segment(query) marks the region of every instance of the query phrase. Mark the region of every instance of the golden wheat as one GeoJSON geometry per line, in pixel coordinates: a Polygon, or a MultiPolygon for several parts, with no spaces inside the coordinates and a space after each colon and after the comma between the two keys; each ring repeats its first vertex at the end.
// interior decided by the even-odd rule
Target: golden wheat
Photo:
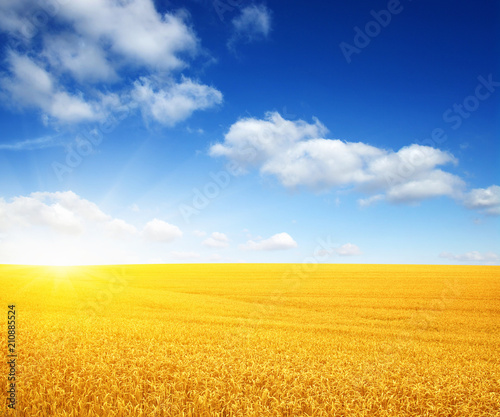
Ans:
{"type": "MultiPolygon", "coordinates": [[[[117,416],[500,416],[500,268],[494,267],[339,265],[236,264],[232,265],[202,265],[75,267],[68,268],[0,266],[2,309],[15,302],[17,311],[17,414],[5,407],[7,388],[2,389],[2,414],[24,416],[117,416]]],[[[0,328],[3,363],[7,363],[7,315],[3,313],[0,328]]],[[[8,368],[5,364],[3,380],[6,388],[8,368]]]]}

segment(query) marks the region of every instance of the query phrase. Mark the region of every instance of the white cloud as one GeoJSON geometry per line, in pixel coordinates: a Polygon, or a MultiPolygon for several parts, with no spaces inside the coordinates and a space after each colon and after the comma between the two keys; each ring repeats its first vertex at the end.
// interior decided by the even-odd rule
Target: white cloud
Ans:
{"type": "Polygon", "coordinates": [[[348,142],[336,139],[326,139],[322,137],[327,133],[327,129],[317,120],[311,125],[301,120],[295,121],[284,120],[277,112],[266,113],[265,119],[245,118],[238,121],[231,126],[222,143],[212,145],[209,152],[211,156],[224,156],[235,162],[244,168],[257,167],[261,173],[275,176],[284,186],[289,188],[304,187],[317,190],[328,189],[335,187],[352,188],[361,193],[369,194],[368,198],[359,200],[360,205],[365,206],[383,199],[393,203],[413,203],[434,197],[447,196],[458,200],[462,197],[465,183],[460,177],[442,170],[439,166],[450,164],[458,164],[456,158],[448,152],[426,146],[414,144],[402,148],[397,152],[376,147],[360,142],[348,142]]]}
{"type": "Polygon", "coordinates": [[[205,133],[203,129],[201,128],[194,129],[188,126],[187,125],[186,130],[187,132],[192,134],[195,133],[202,135],[201,134],[205,133]]]}
{"type": "Polygon", "coordinates": [[[377,194],[364,199],[358,199],[358,204],[362,207],[366,207],[370,206],[374,204],[378,201],[380,201],[384,199],[384,195],[382,194],[377,194]]]}
{"type": "Polygon", "coordinates": [[[177,251],[173,251],[169,253],[171,257],[177,260],[191,260],[200,258],[200,254],[196,252],[187,252],[177,251]]]}
{"type": "Polygon", "coordinates": [[[413,176],[413,178],[404,180],[402,183],[393,185],[387,190],[386,197],[388,201],[408,203],[415,202],[435,197],[444,196],[458,198],[465,184],[463,180],[457,176],[443,171],[439,169],[432,169],[418,175],[413,176]]]}
{"type": "Polygon", "coordinates": [[[18,196],[7,200],[0,198],[0,263],[37,264],[92,264],[133,263],[147,262],[151,259],[164,257],[164,247],[156,242],[169,242],[183,235],[179,228],[157,219],[148,222],[140,234],[138,227],[122,219],[114,218],[101,210],[97,204],[85,199],[70,191],[63,192],[37,192],[24,196],[18,196]]]}
{"type": "Polygon", "coordinates": [[[86,120],[95,120],[100,118],[96,109],[97,103],[88,103],[79,96],[70,94],[54,82],[52,75],[30,58],[11,52],[7,59],[10,67],[11,75],[0,78],[0,86],[12,99],[16,104],[21,106],[38,108],[48,115],[61,121],[66,122],[78,122],[86,120]]]}
{"type": "Polygon", "coordinates": [[[0,3],[0,30],[21,39],[25,53],[8,52],[7,57],[8,70],[0,75],[0,88],[6,102],[10,102],[22,108],[33,108],[42,112],[42,119],[60,123],[77,123],[85,121],[102,121],[112,113],[120,111],[125,106],[132,108],[137,106],[132,100],[138,100],[144,114],[159,122],[170,126],[189,117],[193,111],[209,108],[222,101],[222,94],[215,88],[183,78],[178,82],[174,80],[180,71],[188,66],[188,60],[196,55],[200,49],[199,41],[187,21],[187,13],[158,13],[152,0],[103,1],[99,0],[77,0],[51,3],[48,8],[33,0],[6,1],[0,3]],[[56,7],[48,17],[50,24],[33,26],[25,16],[42,15],[51,7],[56,7]],[[150,80],[155,77],[164,80],[158,87],[152,88],[150,80]],[[143,77],[134,81],[129,76],[139,70],[143,77]],[[52,30],[53,26],[64,27],[59,33],[52,30]]]}
{"type": "Polygon", "coordinates": [[[194,111],[206,109],[214,106],[222,102],[222,94],[214,88],[206,85],[199,84],[187,78],[183,78],[181,83],[169,83],[155,88],[149,78],[142,78],[135,82],[132,92],[132,97],[140,106],[144,116],[166,125],[171,126],[189,117],[194,111]]]}
{"type": "Polygon", "coordinates": [[[26,197],[24,196],[14,197],[9,204],[0,198],[0,230],[9,230],[18,227],[28,228],[35,226],[42,226],[59,232],[73,234],[78,234],[83,233],[85,222],[103,222],[111,218],[103,213],[95,204],[81,198],[71,191],[54,193],[42,192],[33,193],[26,197]]]}
{"type": "Polygon", "coordinates": [[[116,238],[122,238],[132,236],[137,234],[137,230],[135,226],[132,225],[121,219],[113,219],[107,223],[106,228],[110,234],[116,238]]]}
{"type": "Polygon", "coordinates": [[[29,29],[34,26],[26,17],[27,13],[32,12],[35,5],[33,1],[23,0],[3,0],[0,4],[0,28],[11,33],[15,33],[17,37],[29,38],[31,33],[34,31],[29,29]]]}
{"type": "Polygon", "coordinates": [[[41,55],[47,58],[52,68],[59,68],[69,73],[80,83],[87,82],[116,81],[118,76],[110,61],[107,58],[104,50],[94,43],[84,42],[81,38],[74,34],[70,33],[56,35],[47,35],[45,38],[45,47],[41,55]]]}
{"type": "Polygon", "coordinates": [[[217,232],[213,232],[209,238],[205,239],[202,243],[202,245],[212,248],[224,248],[228,246],[229,244],[229,240],[227,236],[223,233],[217,232]]]}
{"type": "Polygon", "coordinates": [[[228,46],[232,48],[236,42],[240,41],[251,42],[265,38],[269,35],[271,28],[271,12],[266,6],[254,4],[241,9],[241,13],[232,20],[233,34],[228,42],[228,46]]]}
{"type": "Polygon", "coordinates": [[[329,248],[318,248],[315,253],[316,256],[322,257],[336,254],[340,256],[357,256],[362,254],[362,252],[358,246],[351,243],[347,243],[336,247],[332,245],[329,246],[329,248]]]}
{"type": "Polygon", "coordinates": [[[64,146],[63,142],[59,138],[58,136],[45,136],[34,139],[30,139],[19,141],[12,143],[6,143],[0,144],[0,150],[20,151],[27,150],[31,150],[42,149],[60,146],[64,146]]]}
{"type": "Polygon", "coordinates": [[[490,215],[500,215],[500,186],[493,185],[485,189],[480,188],[471,190],[465,197],[464,204],[467,208],[472,209],[476,209],[490,215]]]}
{"type": "Polygon", "coordinates": [[[334,249],[334,252],[341,256],[352,256],[361,255],[362,253],[360,249],[357,245],[349,243],[346,243],[337,248],[334,249]]]}
{"type": "Polygon", "coordinates": [[[198,40],[193,32],[186,24],[181,16],[167,13],[162,16],[156,10],[152,0],[129,0],[125,2],[92,1],[84,0],[73,0],[63,3],[60,14],[66,21],[73,22],[77,33],[92,41],[103,43],[114,53],[126,59],[139,65],[158,66],[165,69],[179,68],[186,65],[178,55],[183,52],[196,53],[198,40]]]}
{"type": "Polygon", "coordinates": [[[287,151],[300,141],[325,135],[329,130],[316,119],[313,125],[300,121],[290,121],[283,119],[277,112],[268,112],[264,120],[252,118],[244,118],[233,124],[226,135],[223,143],[214,144],[210,149],[210,156],[225,156],[235,161],[243,168],[248,168],[256,166],[263,166],[267,161],[271,160],[282,151],[287,151]]]}
{"type": "MultiPolygon", "coordinates": [[[[71,28],[81,39],[82,43],[100,48],[109,55],[114,55],[138,65],[158,66],[167,69],[183,67],[185,63],[178,55],[184,53],[196,54],[198,46],[198,40],[190,27],[183,20],[184,16],[168,13],[161,15],[156,10],[152,0],[105,1],[97,0],[75,0],[60,2],[48,2],[43,4],[35,0],[5,0],[0,3],[0,28],[17,36],[29,44],[34,36],[40,33],[45,34],[49,25],[38,25],[34,27],[26,17],[36,15],[49,19],[51,23],[59,23],[71,28]]],[[[72,48],[69,60],[79,55],[72,48]]],[[[68,38],[68,34],[63,34],[62,38],[68,38]]]]}
{"type": "Polygon", "coordinates": [[[176,226],[155,218],[146,224],[143,229],[143,235],[147,240],[161,242],[170,242],[178,238],[182,237],[182,231],[176,226]]]}
{"type": "Polygon", "coordinates": [[[272,236],[270,238],[258,241],[251,240],[247,241],[244,245],[240,245],[239,248],[244,250],[267,251],[278,250],[282,250],[289,249],[297,247],[297,244],[293,238],[287,233],[283,232],[284,233],[279,233],[272,236]]]}
{"type": "Polygon", "coordinates": [[[483,253],[476,251],[472,251],[462,254],[454,254],[447,252],[442,252],[439,256],[443,258],[464,262],[483,263],[490,264],[496,264],[500,262],[500,257],[498,254],[491,252],[487,252],[483,253]]]}

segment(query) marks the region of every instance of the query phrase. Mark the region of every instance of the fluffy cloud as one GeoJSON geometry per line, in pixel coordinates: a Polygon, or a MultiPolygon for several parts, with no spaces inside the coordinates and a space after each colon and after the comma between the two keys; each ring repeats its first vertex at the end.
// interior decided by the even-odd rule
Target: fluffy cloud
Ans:
{"type": "Polygon", "coordinates": [[[63,123],[103,120],[115,111],[119,111],[125,106],[132,108],[139,104],[143,112],[156,121],[168,125],[172,125],[190,116],[193,111],[210,107],[221,102],[223,96],[216,89],[187,79],[176,82],[175,74],[188,66],[188,59],[196,56],[200,48],[198,39],[186,21],[186,15],[179,13],[158,14],[152,0],[132,0],[124,2],[93,1],[79,0],[45,3],[32,0],[21,0],[14,2],[9,0],[0,3],[0,30],[7,33],[10,41],[23,46],[9,49],[27,51],[7,53],[7,71],[0,75],[0,90],[7,99],[18,106],[39,109],[48,120],[63,123]],[[42,16],[51,24],[33,24],[25,16],[42,16]],[[153,89],[149,80],[153,77],[163,80],[153,89]],[[130,74],[140,73],[144,77],[130,82],[130,74]],[[56,33],[51,28],[55,26],[65,29],[56,33]]]}
{"type": "Polygon", "coordinates": [[[232,48],[236,42],[241,41],[250,42],[261,39],[266,38],[271,30],[271,12],[263,5],[251,5],[241,9],[241,13],[232,20],[233,34],[228,43],[228,47],[232,48]]]}
{"type": "Polygon", "coordinates": [[[474,189],[469,192],[464,199],[464,203],[467,208],[472,209],[476,209],[490,215],[500,215],[500,186],[494,185],[484,189],[474,189]]]}
{"type": "MultiPolygon", "coordinates": [[[[70,61],[81,57],[81,48],[86,48],[90,45],[106,56],[117,56],[135,65],[157,67],[168,69],[183,67],[187,64],[178,55],[182,53],[196,54],[198,46],[198,41],[192,29],[187,25],[182,16],[169,13],[160,15],[156,10],[152,0],[130,0],[125,2],[113,1],[99,1],[75,0],[46,4],[33,0],[21,0],[15,1],[7,0],[0,3],[0,27],[28,44],[35,36],[41,35],[45,43],[54,42],[55,38],[50,36],[48,25],[39,24],[35,27],[26,17],[36,16],[44,18],[53,23],[65,24],[70,32],[62,34],[59,40],[70,40],[62,44],[67,47],[54,51],[62,61],[63,67],[72,68],[64,62],[64,56],[70,61]],[[74,42],[75,38],[81,42],[74,42]],[[67,54],[69,47],[71,54],[67,54]]],[[[50,53],[50,47],[45,51],[50,53]]],[[[81,70],[75,67],[76,72],[81,70]]]]}
{"type": "Polygon", "coordinates": [[[303,121],[292,122],[284,119],[276,112],[266,113],[266,118],[262,120],[251,118],[242,119],[232,125],[226,135],[223,143],[214,144],[210,149],[210,155],[215,156],[224,156],[238,163],[242,168],[263,167],[267,162],[272,160],[282,152],[286,152],[296,144],[301,141],[325,135],[329,130],[316,119],[314,124],[309,124],[303,121]]]}
{"type": "MultiPolygon", "coordinates": [[[[238,121],[231,126],[222,143],[217,143],[211,146],[209,152],[211,156],[224,156],[247,169],[254,167],[259,169],[261,173],[273,175],[286,187],[305,187],[318,190],[336,187],[351,188],[371,196],[358,202],[365,206],[384,199],[393,203],[413,203],[434,197],[445,196],[460,200],[464,197],[465,182],[458,176],[442,170],[441,166],[458,163],[456,158],[448,152],[426,146],[414,144],[401,148],[398,152],[379,148],[360,142],[347,142],[336,139],[324,139],[327,129],[316,119],[312,125],[301,120],[295,121],[284,120],[277,112],[266,113],[265,119],[245,118],[238,121]]],[[[493,206],[494,187],[474,194],[468,205],[478,207],[480,203],[472,203],[482,197],[483,205],[493,206]]]]}
{"type": "Polygon", "coordinates": [[[105,222],[111,218],[102,212],[95,204],[86,200],[82,199],[73,192],[69,191],[67,192],[58,192],[54,193],[40,192],[33,193],[28,196],[22,196],[13,198],[9,204],[0,198],[0,230],[11,230],[17,227],[28,228],[34,226],[43,226],[62,233],[71,234],[78,234],[83,233],[85,222],[105,222]]]}
{"type": "Polygon", "coordinates": [[[229,240],[227,236],[223,233],[217,232],[213,232],[209,238],[205,239],[202,243],[202,245],[212,248],[224,248],[228,246],[229,244],[229,240]]]}
{"type": "Polygon", "coordinates": [[[122,238],[132,236],[137,234],[137,228],[134,226],[121,219],[113,219],[106,224],[106,229],[113,237],[118,238],[122,238]]]}
{"type": "Polygon", "coordinates": [[[187,64],[179,57],[179,53],[196,53],[198,39],[179,15],[169,14],[160,15],[156,10],[152,0],[131,0],[124,2],[74,0],[65,2],[61,7],[60,15],[68,21],[73,23],[77,33],[92,41],[106,45],[114,53],[137,65],[158,66],[165,69],[179,68],[187,64]]]}
{"type": "Polygon", "coordinates": [[[26,56],[11,52],[8,56],[7,61],[9,65],[11,74],[10,76],[4,76],[0,78],[0,86],[13,100],[17,104],[21,106],[38,108],[48,115],[64,122],[77,122],[85,120],[95,120],[99,118],[97,109],[99,105],[92,102],[87,102],[79,96],[70,94],[62,87],[57,85],[53,76],[38,64],[26,56]]]}
{"type": "Polygon", "coordinates": [[[477,251],[472,251],[462,254],[454,254],[447,252],[442,252],[439,256],[443,258],[454,260],[462,262],[482,263],[491,264],[496,264],[500,261],[500,257],[498,254],[491,252],[481,253],[477,251]]]}
{"type": "Polygon", "coordinates": [[[132,97],[140,106],[143,114],[146,118],[150,118],[165,125],[171,126],[187,118],[196,110],[201,110],[209,108],[222,102],[222,94],[214,88],[194,82],[184,77],[180,83],[168,83],[157,88],[153,87],[151,80],[147,78],[143,78],[135,82],[132,92],[132,97]]]}
{"type": "Polygon", "coordinates": [[[148,240],[160,242],[170,242],[178,238],[182,237],[182,231],[176,226],[155,218],[146,224],[143,229],[143,236],[148,240]]]}
{"type": "Polygon", "coordinates": [[[287,233],[279,233],[272,236],[270,238],[258,241],[251,240],[247,241],[244,245],[239,245],[240,249],[246,250],[265,251],[281,250],[290,249],[297,247],[297,244],[293,238],[287,233]]]}
{"type": "Polygon", "coordinates": [[[48,35],[45,38],[45,47],[42,52],[42,56],[46,57],[52,67],[56,68],[58,67],[63,71],[68,73],[80,83],[87,82],[93,83],[102,81],[106,82],[119,80],[115,69],[106,56],[104,50],[94,43],[82,43],[80,38],[74,34],[68,32],[64,37],[60,36],[48,35]]]}
{"type": "Polygon", "coordinates": [[[97,204],[85,199],[70,191],[64,192],[36,192],[26,196],[14,197],[8,201],[0,199],[0,263],[41,264],[83,264],[144,262],[155,256],[161,256],[164,246],[156,242],[168,242],[181,237],[182,233],[178,227],[157,219],[147,222],[140,234],[137,227],[122,219],[114,218],[101,210],[97,204]]]}

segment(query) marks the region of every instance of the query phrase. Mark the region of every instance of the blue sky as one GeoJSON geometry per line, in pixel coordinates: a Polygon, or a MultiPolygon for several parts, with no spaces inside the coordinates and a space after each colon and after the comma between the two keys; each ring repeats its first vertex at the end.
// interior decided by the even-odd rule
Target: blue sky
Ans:
{"type": "Polygon", "coordinates": [[[0,263],[49,264],[163,263],[182,262],[290,262],[500,264],[499,224],[500,206],[499,154],[500,112],[499,32],[500,8],[498,2],[414,1],[297,2],[225,0],[203,1],[8,0],[0,3],[0,124],[0,263]]]}

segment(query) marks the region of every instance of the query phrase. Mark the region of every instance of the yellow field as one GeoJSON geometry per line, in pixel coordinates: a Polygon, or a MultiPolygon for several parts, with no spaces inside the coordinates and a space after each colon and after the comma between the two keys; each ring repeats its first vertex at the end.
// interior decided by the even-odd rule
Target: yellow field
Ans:
{"type": "Polygon", "coordinates": [[[0,415],[37,416],[357,416],[500,416],[500,267],[480,267],[360,265],[214,264],[208,265],[126,266],[61,268],[0,266],[1,298],[0,342],[3,366],[0,415]],[[17,414],[5,407],[7,392],[7,306],[16,303],[17,367],[17,414]]]}

